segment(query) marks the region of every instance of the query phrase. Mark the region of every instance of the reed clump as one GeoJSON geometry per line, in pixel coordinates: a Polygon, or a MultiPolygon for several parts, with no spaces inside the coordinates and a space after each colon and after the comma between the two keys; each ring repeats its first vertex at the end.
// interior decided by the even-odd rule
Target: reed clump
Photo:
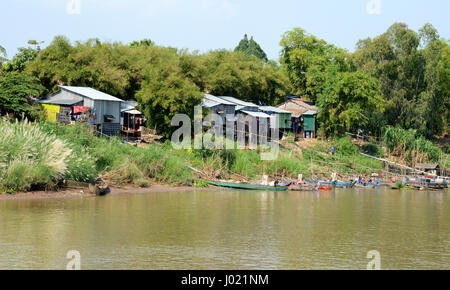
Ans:
{"type": "Polygon", "coordinates": [[[6,192],[27,191],[33,189],[40,189],[54,187],[68,172],[68,161],[72,151],[65,142],[52,135],[46,133],[41,130],[37,124],[31,123],[26,120],[22,122],[11,122],[4,120],[0,120],[0,192],[6,192]]]}

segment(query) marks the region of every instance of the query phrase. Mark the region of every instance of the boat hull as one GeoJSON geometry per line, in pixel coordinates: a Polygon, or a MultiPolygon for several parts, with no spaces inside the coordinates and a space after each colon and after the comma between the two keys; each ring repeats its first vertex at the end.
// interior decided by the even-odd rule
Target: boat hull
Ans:
{"type": "Polygon", "coordinates": [[[376,183],[378,184],[368,183],[356,183],[355,186],[361,188],[376,188],[380,187],[381,183],[381,182],[376,183]]]}
{"type": "Polygon", "coordinates": [[[249,184],[244,184],[225,182],[209,180],[204,180],[210,185],[227,188],[246,190],[250,190],[257,191],[255,190],[270,191],[286,191],[289,189],[289,185],[273,186],[268,186],[249,184]]]}

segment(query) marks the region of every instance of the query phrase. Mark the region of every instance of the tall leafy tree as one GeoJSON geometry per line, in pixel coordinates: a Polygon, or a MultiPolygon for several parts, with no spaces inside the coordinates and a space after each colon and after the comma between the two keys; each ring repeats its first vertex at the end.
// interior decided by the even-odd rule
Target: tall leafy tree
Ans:
{"type": "Polygon", "coordinates": [[[269,105],[274,105],[285,99],[285,96],[292,92],[287,75],[275,64],[266,64],[247,57],[240,53],[224,50],[218,50],[202,55],[182,55],[181,65],[186,76],[192,79],[199,88],[204,88],[208,89],[210,93],[217,95],[232,96],[256,103],[261,103],[269,105]]]}
{"type": "Polygon", "coordinates": [[[7,61],[6,57],[7,57],[6,49],[0,45],[0,75],[2,71],[3,71],[2,66],[5,61],[7,61]]]}
{"type": "Polygon", "coordinates": [[[44,89],[37,78],[32,77],[19,73],[6,73],[0,77],[0,115],[11,114],[20,119],[22,115],[33,118],[33,114],[36,105],[34,98],[38,97],[43,89],[44,89]]]}
{"type": "Polygon", "coordinates": [[[375,111],[379,111],[383,110],[382,103],[382,99],[379,93],[379,85],[376,79],[360,72],[355,72],[333,73],[329,72],[326,81],[324,91],[320,94],[317,102],[320,108],[319,117],[322,128],[327,135],[343,135],[346,131],[359,129],[366,125],[369,121],[369,115],[375,111]]]}
{"type": "Polygon", "coordinates": [[[437,30],[430,24],[426,24],[419,32],[424,48],[422,53],[425,61],[424,76],[424,83],[425,87],[420,96],[425,107],[424,116],[425,121],[420,129],[425,136],[430,137],[447,131],[448,121],[449,86],[449,57],[446,53],[448,50],[448,43],[440,39],[437,30]]]}
{"type": "Polygon", "coordinates": [[[25,70],[27,74],[38,77],[46,88],[45,95],[58,89],[59,80],[68,85],[83,86],[92,87],[113,95],[126,99],[134,97],[126,94],[129,92],[133,93],[137,89],[128,87],[134,83],[131,80],[131,70],[135,68],[134,64],[129,64],[132,60],[130,47],[117,43],[102,43],[97,39],[92,39],[82,43],[78,42],[73,46],[66,37],[57,36],[49,46],[42,50],[36,60],[28,65],[25,70]]]}
{"type": "Polygon", "coordinates": [[[324,77],[328,67],[333,66],[340,71],[348,71],[350,68],[348,60],[349,54],[345,51],[327,43],[323,40],[309,34],[304,30],[300,28],[296,28],[291,31],[286,32],[283,36],[280,45],[282,46],[281,61],[287,72],[290,80],[297,94],[302,94],[311,100],[315,101],[322,88],[321,84],[325,81],[324,77]]]}
{"type": "Polygon", "coordinates": [[[259,59],[265,62],[266,63],[268,62],[268,58],[266,54],[262,48],[260,46],[253,38],[252,36],[250,40],[249,41],[247,34],[245,34],[243,39],[239,42],[238,46],[235,49],[236,52],[242,52],[246,57],[254,56],[259,59]]]}
{"type": "Polygon", "coordinates": [[[431,25],[427,24],[417,33],[401,23],[395,23],[383,34],[373,39],[366,39],[359,42],[357,50],[354,55],[354,60],[358,70],[369,74],[378,79],[381,85],[381,89],[386,105],[384,116],[384,125],[400,126],[406,129],[417,129],[424,135],[430,137],[444,131],[446,127],[446,104],[445,83],[449,81],[445,76],[445,48],[448,44],[439,39],[438,33],[431,25]]]}
{"type": "Polygon", "coordinates": [[[137,99],[146,117],[148,118],[149,126],[156,129],[159,133],[169,137],[173,130],[171,123],[172,118],[177,114],[186,114],[193,117],[194,106],[200,104],[203,96],[199,88],[190,80],[184,76],[179,64],[180,60],[176,53],[169,49],[163,48],[159,48],[158,53],[145,68],[144,73],[144,78],[141,88],[137,94],[137,99]]]}
{"type": "Polygon", "coordinates": [[[15,71],[18,72],[22,72],[25,68],[28,63],[30,63],[36,59],[39,53],[39,51],[30,47],[26,48],[19,48],[19,52],[8,62],[4,64],[4,71],[9,72],[15,71]]]}

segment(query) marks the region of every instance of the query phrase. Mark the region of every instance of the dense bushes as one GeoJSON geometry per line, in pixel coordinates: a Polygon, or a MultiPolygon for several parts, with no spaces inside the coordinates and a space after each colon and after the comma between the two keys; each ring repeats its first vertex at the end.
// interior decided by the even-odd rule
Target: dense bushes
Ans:
{"type": "Polygon", "coordinates": [[[344,137],[339,139],[338,140],[337,138],[335,150],[336,148],[336,154],[345,156],[348,155],[354,155],[359,153],[359,148],[355,145],[353,143],[350,139],[349,137],[344,137]]]}
{"type": "Polygon", "coordinates": [[[400,157],[410,162],[412,161],[421,162],[439,162],[443,154],[442,150],[430,141],[425,139],[423,136],[419,136],[416,130],[407,130],[396,127],[386,127],[383,136],[383,141],[385,142],[386,146],[391,153],[400,157]]]}
{"type": "Polygon", "coordinates": [[[368,154],[372,156],[378,157],[380,158],[384,156],[383,151],[381,147],[375,144],[368,144],[363,146],[363,151],[368,154]]]}

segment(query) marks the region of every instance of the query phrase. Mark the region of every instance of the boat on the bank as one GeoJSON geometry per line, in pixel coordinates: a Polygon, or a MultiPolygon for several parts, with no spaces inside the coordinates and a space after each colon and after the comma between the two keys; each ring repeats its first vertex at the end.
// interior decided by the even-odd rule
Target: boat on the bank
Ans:
{"type": "Polygon", "coordinates": [[[240,183],[223,181],[209,180],[204,180],[210,185],[221,187],[245,190],[251,190],[272,191],[287,191],[289,188],[290,184],[274,185],[275,186],[265,185],[261,185],[245,183],[240,183]]]}
{"type": "Polygon", "coordinates": [[[404,177],[403,182],[403,184],[407,187],[417,189],[421,189],[440,190],[444,190],[448,188],[448,184],[446,180],[445,179],[435,178],[428,178],[424,177],[420,178],[414,178],[404,177]]]}
{"type": "Polygon", "coordinates": [[[335,182],[331,183],[327,183],[317,182],[317,183],[306,181],[308,180],[304,180],[303,184],[302,185],[306,187],[311,187],[316,188],[320,190],[332,190],[334,187],[335,189],[336,184],[335,182]]]}
{"type": "Polygon", "coordinates": [[[381,185],[381,181],[376,182],[378,183],[372,183],[358,182],[356,183],[356,187],[365,188],[379,188],[381,185]]]}
{"type": "Polygon", "coordinates": [[[333,189],[336,185],[332,184],[312,183],[307,181],[306,180],[301,182],[295,181],[289,181],[283,177],[283,181],[291,185],[289,188],[292,191],[309,191],[326,190],[328,191],[333,189]]]}
{"type": "Polygon", "coordinates": [[[334,186],[338,188],[352,188],[356,185],[357,181],[351,182],[346,182],[338,180],[333,181],[320,179],[320,178],[317,179],[311,178],[313,181],[322,185],[329,185],[334,186]]]}

